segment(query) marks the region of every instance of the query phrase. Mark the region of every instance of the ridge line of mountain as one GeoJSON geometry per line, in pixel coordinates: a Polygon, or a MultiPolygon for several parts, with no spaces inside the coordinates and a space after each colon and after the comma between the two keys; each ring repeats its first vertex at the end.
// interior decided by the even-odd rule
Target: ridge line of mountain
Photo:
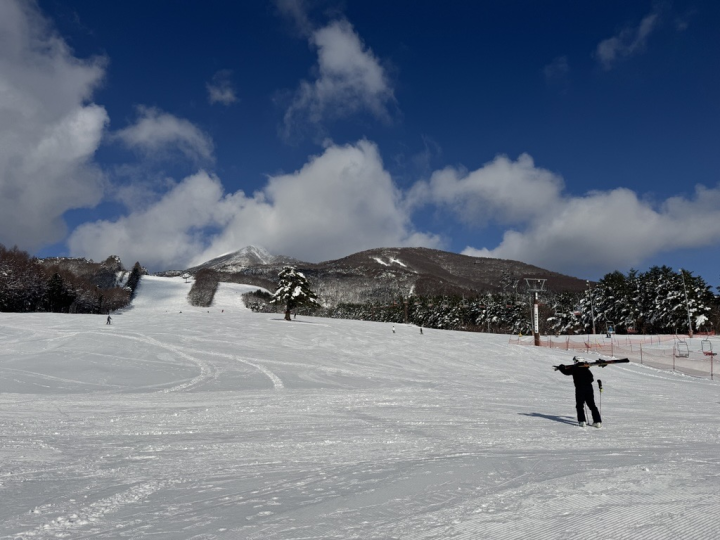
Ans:
{"type": "Polygon", "coordinates": [[[586,280],[581,279],[513,260],[475,257],[428,248],[389,247],[366,250],[337,259],[315,263],[304,262],[290,257],[272,255],[263,248],[248,246],[240,250],[223,255],[184,270],[173,270],[154,274],[161,276],[175,276],[187,273],[194,275],[203,270],[218,272],[217,280],[235,282],[246,281],[272,290],[277,282],[277,274],[282,267],[288,265],[294,266],[308,277],[317,293],[334,303],[345,302],[362,302],[399,295],[448,295],[475,296],[481,293],[512,289],[523,292],[526,288],[524,277],[545,279],[547,288],[556,292],[580,292],[588,286],[586,280]]]}

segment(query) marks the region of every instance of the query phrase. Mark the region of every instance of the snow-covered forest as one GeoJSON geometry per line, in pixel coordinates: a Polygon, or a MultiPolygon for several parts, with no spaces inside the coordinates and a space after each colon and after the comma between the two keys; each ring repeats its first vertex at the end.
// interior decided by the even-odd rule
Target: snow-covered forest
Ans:
{"type": "Polygon", "coordinates": [[[126,271],[117,257],[112,256],[101,263],[96,263],[82,259],[49,259],[39,260],[18,248],[7,249],[0,243],[0,312],[46,312],[69,313],[107,313],[127,306],[144,270],[137,262],[130,271],[126,271]]]}
{"type": "MultiPolygon", "coordinates": [[[[694,332],[706,332],[715,330],[720,323],[720,305],[716,296],[702,278],[686,271],[678,272],[664,266],[653,267],[644,273],[632,271],[626,275],[619,272],[609,273],[598,282],[590,284],[584,293],[546,291],[539,293],[541,334],[553,334],[614,333],[624,334],[687,333],[690,322],[694,332]]],[[[454,296],[394,296],[383,302],[370,302],[362,304],[344,303],[319,309],[300,309],[298,313],[313,314],[326,317],[413,324],[430,328],[479,331],[495,333],[526,334],[531,333],[532,297],[525,284],[510,273],[503,276],[500,292],[480,294],[473,298],[454,296]]],[[[263,301],[255,301],[252,306],[257,310],[263,310],[263,301]]]]}

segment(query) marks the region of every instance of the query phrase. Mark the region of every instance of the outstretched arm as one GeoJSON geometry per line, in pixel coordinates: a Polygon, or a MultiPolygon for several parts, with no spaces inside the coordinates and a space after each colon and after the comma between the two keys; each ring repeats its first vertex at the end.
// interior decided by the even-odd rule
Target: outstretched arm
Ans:
{"type": "Polygon", "coordinates": [[[572,373],[573,366],[566,366],[562,364],[558,366],[554,366],[556,371],[560,371],[562,374],[570,376],[572,373]]]}
{"type": "Polygon", "coordinates": [[[562,364],[554,367],[555,371],[559,371],[565,375],[572,375],[574,370],[578,368],[588,368],[591,366],[587,363],[583,362],[584,363],[576,363],[572,365],[567,365],[562,364]]]}

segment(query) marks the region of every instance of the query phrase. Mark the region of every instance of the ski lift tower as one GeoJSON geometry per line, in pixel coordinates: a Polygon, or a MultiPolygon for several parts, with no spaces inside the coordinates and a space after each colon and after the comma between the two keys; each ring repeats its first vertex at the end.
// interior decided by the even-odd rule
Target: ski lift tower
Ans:
{"type": "Polygon", "coordinates": [[[545,290],[546,279],[542,278],[525,278],[528,291],[531,293],[533,302],[532,319],[532,324],[534,340],[534,346],[540,346],[539,323],[538,293],[545,290]]]}
{"type": "Polygon", "coordinates": [[[688,323],[688,337],[693,338],[692,322],[691,319],[689,306],[686,286],[684,276],[684,270],[681,268],[680,270],[683,286],[685,300],[685,304],[687,313],[688,323]]]}

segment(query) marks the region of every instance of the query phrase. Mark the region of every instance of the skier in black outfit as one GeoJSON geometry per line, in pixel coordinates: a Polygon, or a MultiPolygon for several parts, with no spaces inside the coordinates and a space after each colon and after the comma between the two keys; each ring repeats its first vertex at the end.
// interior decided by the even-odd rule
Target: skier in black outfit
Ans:
{"type": "Polygon", "coordinates": [[[565,375],[572,375],[575,387],[575,392],[577,416],[580,427],[584,427],[586,424],[584,405],[586,403],[592,414],[593,422],[593,427],[601,428],[601,417],[594,401],[594,393],[592,385],[594,378],[587,363],[579,362],[575,359],[576,364],[567,366],[560,364],[557,369],[565,375]]]}

